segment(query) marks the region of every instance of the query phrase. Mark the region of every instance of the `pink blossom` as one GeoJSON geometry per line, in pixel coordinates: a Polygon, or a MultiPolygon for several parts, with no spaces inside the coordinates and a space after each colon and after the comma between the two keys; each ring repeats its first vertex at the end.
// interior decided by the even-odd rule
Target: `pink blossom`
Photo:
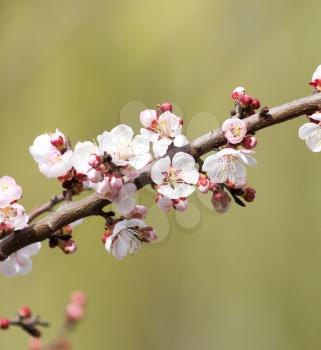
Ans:
{"type": "Polygon", "coordinates": [[[209,191],[210,183],[209,178],[204,174],[200,174],[199,181],[198,179],[197,185],[197,189],[202,193],[207,193],[209,191]]]}
{"type": "Polygon", "coordinates": [[[182,198],[171,200],[173,201],[173,205],[175,209],[175,210],[180,211],[186,211],[188,209],[188,205],[189,203],[187,198],[183,197],[182,198]]]}
{"type": "Polygon", "coordinates": [[[222,126],[222,130],[227,140],[232,144],[237,144],[241,142],[245,136],[247,132],[247,128],[246,123],[242,120],[238,118],[232,118],[225,120],[222,126]]]}

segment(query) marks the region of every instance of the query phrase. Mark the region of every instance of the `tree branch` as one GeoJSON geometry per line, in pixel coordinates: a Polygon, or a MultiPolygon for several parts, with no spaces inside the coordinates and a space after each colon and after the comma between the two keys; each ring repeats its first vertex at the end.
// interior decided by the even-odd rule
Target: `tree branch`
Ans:
{"type": "MultiPolygon", "coordinates": [[[[59,209],[38,222],[23,229],[15,232],[7,236],[0,241],[0,260],[4,260],[10,255],[16,251],[32,243],[45,240],[51,236],[58,230],[67,225],[79,219],[94,215],[100,215],[102,208],[111,203],[108,200],[101,198],[98,194],[94,193],[83,199],[75,202],[69,202],[64,207],[59,209]]],[[[264,113],[257,113],[243,120],[247,123],[248,133],[253,133],[259,130],[306,114],[310,114],[321,109],[321,94],[317,93],[312,95],[264,111],[264,113]]],[[[197,160],[203,155],[216,148],[226,144],[226,140],[220,128],[209,132],[192,141],[190,145],[180,148],[173,148],[167,154],[172,157],[177,151],[183,151],[191,154],[197,160]]],[[[149,174],[152,165],[151,163],[135,181],[139,190],[151,181],[149,174]]],[[[47,202],[42,208],[49,208],[47,202]]],[[[32,218],[34,219],[35,213],[32,218]]]]}

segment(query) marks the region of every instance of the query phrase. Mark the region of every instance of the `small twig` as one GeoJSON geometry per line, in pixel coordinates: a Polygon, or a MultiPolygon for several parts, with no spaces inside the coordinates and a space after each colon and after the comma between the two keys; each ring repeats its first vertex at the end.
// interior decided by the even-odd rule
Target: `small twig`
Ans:
{"type": "Polygon", "coordinates": [[[54,196],[46,203],[40,206],[33,209],[29,215],[29,222],[27,223],[31,223],[34,220],[39,216],[44,213],[52,210],[56,204],[63,202],[65,200],[65,196],[63,195],[56,196],[58,195],[54,196]]]}

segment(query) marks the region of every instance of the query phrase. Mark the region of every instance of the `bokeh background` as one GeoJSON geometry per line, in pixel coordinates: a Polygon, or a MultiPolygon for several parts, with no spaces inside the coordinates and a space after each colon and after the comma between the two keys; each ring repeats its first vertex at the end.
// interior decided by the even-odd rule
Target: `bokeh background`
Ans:
{"type": "MultiPolygon", "coordinates": [[[[301,118],[260,132],[256,156],[259,166],[249,170],[249,181],[257,190],[257,201],[245,209],[234,205],[228,214],[220,216],[211,211],[203,198],[194,195],[190,212],[167,218],[154,208],[147,221],[158,229],[162,242],[120,262],[107,255],[101,242],[103,223],[100,219],[90,218],[74,232],[80,251],[69,257],[44,245],[41,253],[33,259],[34,268],[30,276],[0,279],[0,315],[12,315],[22,304],[27,304],[53,323],[44,338],[50,341],[58,329],[69,294],[73,290],[85,290],[90,301],[87,317],[72,338],[76,350],[100,349],[135,350],[165,349],[270,350],[315,350],[321,348],[321,254],[320,193],[320,155],[309,152],[297,135],[298,128],[305,120],[301,118]]],[[[271,0],[254,1],[198,0],[171,1],[35,0],[2,0],[0,4],[0,66],[1,174],[14,176],[24,189],[23,204],[29,209],[60,191],[58,182],[42,177],[27,150],[36,135],[58,127],[75,141],[91,139],[121,122],[127,122],[138,128],[139,109],[165,101],[173,101],[186,120],[188,137],[193,137],[215,127],[227,117],[232,105],[230,94],[234,87],[242,85],[265,105],[273,106],[312,93],[308,83],[316,66],[321,63],[321,53],[319,25],[321,1],[271,0]]],[[[0,349],[26,349],[27,336],[18,330],[0,333],[0,349]]],[[[141,201],[153,205],[153,195],[147,188],[139,196],[141,201]]]]}

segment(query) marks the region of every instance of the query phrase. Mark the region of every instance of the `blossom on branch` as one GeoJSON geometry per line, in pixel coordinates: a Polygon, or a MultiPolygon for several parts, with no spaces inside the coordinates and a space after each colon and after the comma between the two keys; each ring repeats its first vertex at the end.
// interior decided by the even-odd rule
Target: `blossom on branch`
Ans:
{"type": "Polygon", "coordinates": [[[155,162],[151,171],[151,177],[153,181],[157,186],[158,193],[171,199],[178,199],[182,197],[187,197],[193,193],[195,189],[194,185],[197,184],[199,177],[199,173],[195,166],[195,160],[191,155],[183,152],[179,152],[174,155],[172,160],[167,156],[155,162]]]}
{"type": "Polygon", "coordinates": [[[309,85],[313,86],[316,90],[321,91],[321,65],[319,65],[316,70],[313,74],[311,82],[310,81],[309,85]]]}
{"type": "Polygon", "coordinates": [[[142,135],[136,135],[134,138],[134,132],[130,127],[124,124],[121,124],[112,129],[110,132],[105,131],[104,133],[97,138],[100,150],[103,154],[105,152],[111,156],[113,164],[121,167],[132,166],[134,169],[139,170],[146,166],[152,159],[152,157],[149,151],[150,146],[148,138],[142,135]]]}
{"type": "Polygon", "coordinates": [[[231,118],[225,120],[222,126],[222,130],[225,136],[229,143],[234,144],[236,144],[241,143],[247,132],[247,128],[246,123],[242,120],[238,118],[231,118]]]}
{"type": "Polygon", "coordinates": [[[253,166],[256,165],[256,160],[248,154],[250,154],[254,151],[246,150],[238,150],[231,148],[225,148],[217,153],[206,158],[202,170],[206,172],[211,182],[216,183],[225,183],[229,180],[235,187],[242,187],[246,184],[247,180],[247,173],[245,165],[253,166]]]}
{"type": "Polygon", "coordinates": [[[106,238],[105,243],[105,247],[108,253],[112,253],[115,258],[119,260],[124,259],[127,255],[136,253],[142,243],[148,243],[153,241],[157,239],[157,235],[154,229],[144,223],[144,221],[137,219],[126,219],[116,223],[110,235],[106,238]]]}
{"type": "Polygon", "coordinates": [[[37,163],[39,167],[40,172],[44,175],[49,178],[53,178],[63,176],[67,174],[72,167],[71,161],[73,156],[73,152],[71,150],[67,150],[66,145],[66,139],[64,135],[57,129],[55,133],[51,134],[44,134],[37,137],[34,141],[32,146],[30,146],[29,150],[34,159],[37,163]]]}
{"type": "Polygon", "coordinates": [[[141,128],[141,134],[147,137],[150,142],[152,142],[154,155],[159,158],[165,155],[167,151],[169,146],[172,144],[177,147],[185,146],[188,142],[185,136],[181,134],[183,121],[181,118],[172,113],[168,110],[163,113],[158,115],[157,111],[153,110],[146,110],[140,113],[140,119],[142,124],[145,128],[141,128]]]}

